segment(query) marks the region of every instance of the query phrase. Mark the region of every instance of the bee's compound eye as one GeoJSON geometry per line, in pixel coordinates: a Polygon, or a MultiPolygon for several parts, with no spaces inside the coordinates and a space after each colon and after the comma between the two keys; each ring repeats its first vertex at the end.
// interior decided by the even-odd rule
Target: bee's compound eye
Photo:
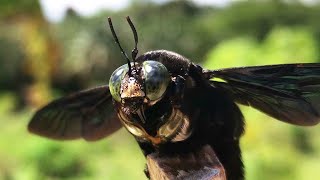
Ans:
{"type": "Polygon", "coordinates": [[[120,93],[120,89],[122,80],[127,72],[128,72],[128,66],[129,65],[125,64],[116,69],[112,74],[109,81],[109,86],[110,92],[112,96],[116,101],[120,102],[121,100],[120,93]]]}
{"type": "Polygon", "coordinates": [[[170,81],[170,75],[167,69],[162,63],[155,61],[144,61],[143,64],[143,68],[142,70],[145,77],[146,96],[152,101],[156,100],[162,97],[166,90],[170,81]]]}

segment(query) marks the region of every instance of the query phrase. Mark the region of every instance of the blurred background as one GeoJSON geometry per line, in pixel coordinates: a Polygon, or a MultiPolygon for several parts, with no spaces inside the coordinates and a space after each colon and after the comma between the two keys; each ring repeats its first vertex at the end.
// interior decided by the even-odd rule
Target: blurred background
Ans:
{"type": "MultiPolygon", "coordinates": [[[[75,91],[108,83],[110,75],[117,67],[125,63],[116,45],[106,24],[106,18],[111,15],[116,30],[122,44],[129,53],[133,47],[133,39],[131,31],[124,17],[130,15],[137,29],[140,38],[139,49],[141,53],[151,50],[164,49],[175,51],[202,65],[206,68],[214,69],[228,67],[269,64],[304,62],[320,62],[320,2],[314,0],[302,1],[296,0],[232,1],[177,1],[123,0],[112,3],[108,1],[94,1],[14,0],[2,0],[0,4],[0,175],[0,179],[8,180],[69,179],[146,179],[143,172],[145,160],[133,138],[123,129],[104,140],[89,143],[83,140],[59,142],[39,137],[28,133],[26,127],[35,110],[51,100],[75,91]]],[[[243,159],[246,167],[246,176],[248,180],[313,180],[320,177],[320,126],[303,128],[289,125],[273,119],[251,108],[241,107],[246,117],[246,133],[242,140],[243,159]]]]}

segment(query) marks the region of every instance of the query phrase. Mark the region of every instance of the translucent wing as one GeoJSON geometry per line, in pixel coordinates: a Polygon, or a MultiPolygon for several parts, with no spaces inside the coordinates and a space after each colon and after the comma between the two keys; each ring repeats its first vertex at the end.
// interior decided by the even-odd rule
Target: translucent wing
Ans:
{"type": "Polygon", "coordinates": [[[36,112],[28,126],[29,131],[36,134],[47,137],[60,140],[76,139],[81,137],[87,140],[97,140],[109,135],[119,129],[121,125],[113,108],[111,95],[108,86],[102,86],[92,89],[86,90],[55,100],[36,112]]]}
{"type": "Polygon", "coordinates": [[[320,120],[320,64],[316,63],[312,63],[308,64],[288,64],[250,67],[232,68],[212,71],[208,70],[204,70],[203,75],[208,79],[213,79],[210,82],[214,87],[223,89],[233,97],[236,102],[246,105],[249,105],[279,120],[293,124],[300,125],[316,125],[320,120]],[[222,81],[215,81],[215,77],[224,80],[222,81]]]}

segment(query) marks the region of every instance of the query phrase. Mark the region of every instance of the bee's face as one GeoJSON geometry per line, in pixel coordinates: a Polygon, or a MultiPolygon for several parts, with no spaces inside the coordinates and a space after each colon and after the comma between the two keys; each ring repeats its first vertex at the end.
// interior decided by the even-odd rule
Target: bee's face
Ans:
{"type": "Polygon", "coordinates": [[[111,76],[109,84],[110,91],[114,100],[120,103],[124,106],[133,106],[133,110],[140,107],[136,107],[138,102],[148,104],[152,104],[162,98],[165,93],[170,81],[170,75],[166,67],[162,63],[155,61],[145,61],[139,65],[138,63],[132,64],[132,69],[130,73],[127,64],[122,66],[115,70],[111,76]]]}
{"type": "Polygon", "coordinates": [[[131,72],[129,69],[127,64],[122,66],[115,70],[111,76],[109,83],[109,87],[113,98],[120,106],[118,110],[118,116],[127,130],[137,137],[144,139],[148,139],[155,144],[162,142],[161,137],[153,137],[144,127],[156,123],[164,123],[167,119],[165,113],[158,117],[151,117],[147,114],[145,112],[147,108],[152,108],[153,105],[161,100],[164,96],[171,80],[170,75],[166,67],[162,63],[155,61],[145,61],[142,63],[131,64],[131,72]]]}

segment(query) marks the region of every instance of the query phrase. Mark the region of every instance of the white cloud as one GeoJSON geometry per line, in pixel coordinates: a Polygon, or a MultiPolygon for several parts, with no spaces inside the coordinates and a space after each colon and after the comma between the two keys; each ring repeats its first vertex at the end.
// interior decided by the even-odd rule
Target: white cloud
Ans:
{"type": "MultiPolygon", "coordinates": [[[[40,3],[42,7],[45,17],[51,21],[57,21],[61,20],[64,16],[67,9],[71,7],[81,15],[82,15],[86,16],[95,14],[95,13],[104,9],[117,10],[127,7],[131,0],[118,0],[114,1],[108,0],[110,1],[104,0],[91,0],[93,1],[87,0],[40,0],[40,3]]],[[[231,2],[231,0],[193,0],[193,2],[199,5],[205,6],[209,5],[213,5],[222,6],[231,2]]],[[[159,4],[170,1],[171,0],[151,0],[159,4]]]]}
{"type": "Polygon", "coordinates": [[[88,0],[40,0],[40,3],[45,16],[51,21],[57,21],[61,20],[64,16],[67,9],[71,7],[81,15],[82,15],[86,16],[95,14],[95,13],[104,9],[117,10],[124,8],[129,4],[130,0],[119,0],[115,1],[97,0],[92,1],[88,0]]]}
{"type": "Polygon", "coordinates": [[[217,6],[225,6],[225,5],[230,3],[231,2],[233,1],[231,0],[193,0],[194,3],[199,5],[202,6],[214,5],[217,6]]]}

